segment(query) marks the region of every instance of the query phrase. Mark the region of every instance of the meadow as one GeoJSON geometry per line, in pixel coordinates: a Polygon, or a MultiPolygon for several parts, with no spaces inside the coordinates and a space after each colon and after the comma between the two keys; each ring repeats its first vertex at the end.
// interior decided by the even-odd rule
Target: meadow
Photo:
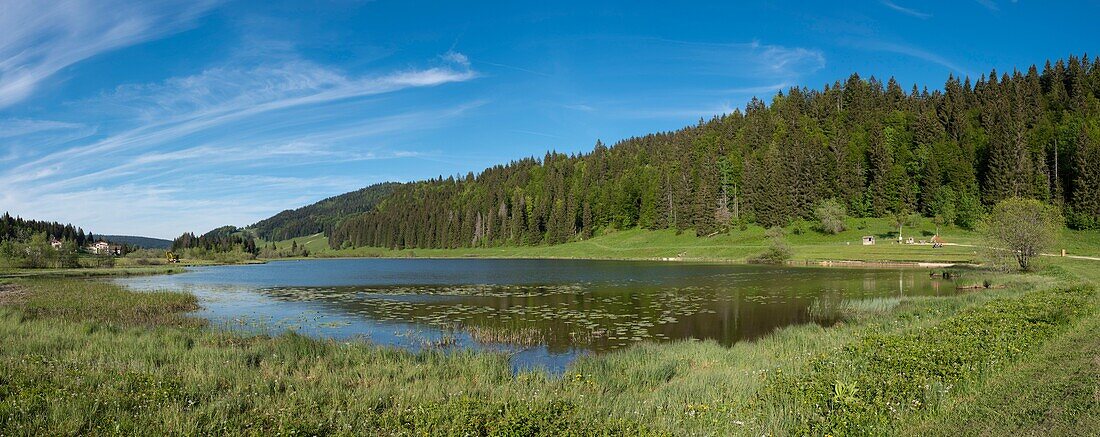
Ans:
{"type": "MultiPolygon", "coordinates": [[[[279,249],[293,245],[308,249],[312,257],[488,257],[511,258],[618,259],[655,259],[722,262],[744,262],[764,251],[767,246],[764,228],[752,225],[709,237],[696,237],[692,231],[679,233],[673,230],[609,230],[589,239],[554,245],[478,247],[442,249],[407,248],[403,249],[368,247],[332,249],[323,233],[276,242],[279,249]]],[[[851,218],[846,221],[847,229],[835,235],[819,233],[811,222],[797,222],[785,228],[785,238],[792,248],[792,262],[845,261],[890,262],[980,263],[983,259],[982,239],[979,232],[955,227],[937,227],[930,219],[922,218],[916,225],[903,228],[903,236],[926,241],[938,232],[948,243],[943,247],[934,249],[929,245],[896,243],[897,230],[888,219],[851,218]],[[861,237],[876,236],[876,245],[862,246],[861,237]]],[[[1067,254],[1100,257],[1100,231],[1075,231],[1066,229],[1052,254],[1066,248],[1067,254]]]]}
{"type": "Polygon", "coordinates": [[[1094,396],[1100,374],[1096,361],[1100,340],[1093,334],[1100,321],[1095,283],[1099,274],[1091,260],[1052,259],[1040,273],[1001,276],[1007,287],[944,297],[903,298],[851,306],[842,322],[827,329],[816,325],[788,326],[758,340],[727,347],[708,341],[650,343],[578,360],[561,376],[532,371],[513,374],[504,354],[433,350],[415,353],[366,343],[317,340],[290,333],[271,336],[247,336],[215,330],[184,314],[198,303],[192,295],[171,292],[137,293],[103,282],[71,278],[10,280],[0,287],[0,337],[6,339],[0,354],[0,429],[5,434],[155,434],[612,435],[911,434],[967,434],[989,430],[1027,434],[1088,434],[1100,429],[1100,405],[1094,396]]]}

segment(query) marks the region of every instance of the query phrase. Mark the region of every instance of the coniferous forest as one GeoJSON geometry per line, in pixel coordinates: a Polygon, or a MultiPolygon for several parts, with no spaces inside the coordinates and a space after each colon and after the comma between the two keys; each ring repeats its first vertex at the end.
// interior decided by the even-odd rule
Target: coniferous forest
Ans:
{"type": "Polygon", "coordinates": [[[35,234],[45,234],[47,238],[74,242],[78,247],[95,241],[95,237],[91,233],[87,233],[81,228],[75,227],[71,224],[24,219],[19,217],[14,217],[6,212],[0,217],[0,242],[7,241],[27,241],[35,234]]]}
{"type": "Polygon", "coordinates": [[[181,251],[187,249],[197,249],[210,252],[226,252],[237,250],[250,254],[254,254],[258,252],[255,240],[252,236],[241,232],[239,228],[232,226],[222,226],[199,236],[192,233],[185,233],[173,240],[171,247],[172,251],[181,251]]]}
{"type": "Polygon", "coordinates": [[[1023,71],[991,72],[976,79],[949,77],[941,90],[905,88],[892,78],[885,81],[855,75],[817,90],[792,88],[773,97],[769,103],[754,98],[745,108],[679,130],[626,139],[610,147],[598,142],[590,153],[572,155],[550,152],[540,159],[528,158],[469,174],[400,185],[371,211],[347,219],[326,231],[333,247],[365,246],[429,248],[518,244],[554,244],[590,237],[596,230],[634,228],[690,230],[703,237],[749,222],[769,227],[811,217],[815,205],[834,198],[856,217],[882,217],[916,213],[965,228],[974,227],[989,206],[1012,196],[1031,197],[1060,207],[1070,228],[1100,228],[1100,59],[1085,56],[1053,61],[1023,71]]]}
{"type": "Polygon", "coordinates": [[[249,227],[257,236],[267,240],[282,240],[325,232],[329,234],[337,223],[352,215],[373,209],[375,205],[395,190],[401,183],[387,182],[373,185],[351,192],[328,198],[307,206],[292,210],[287,210],[254,224],[249,227]]]}

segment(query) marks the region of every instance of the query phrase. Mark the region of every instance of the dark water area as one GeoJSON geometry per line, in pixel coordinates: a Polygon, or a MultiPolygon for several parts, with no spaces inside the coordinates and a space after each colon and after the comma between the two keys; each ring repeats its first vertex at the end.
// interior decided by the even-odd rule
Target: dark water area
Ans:
{"type": "Polygon", "coordinates": [[[221,327],[276,334],[287,329],[319,338],[358,339],[415,350],[428,347],[466,348],[511,352],[515,369],[535,367],[559,372],[579,354],[609,352],[641,341],[712,340],[724,345],[755,338],[784,326],[807,323],[831,324],[837,316],[829,311],[844,301],[955,293],[953,283],[929,278],[927,270],[910,270],[788,267],[632,261],[449,259],[338,259],[324,260],[278,261],[260,265],[196,267],[182,274],[117,279],[119,283],[138,290],[172,290],[194,292],[203,308],[196,314],[221,327]]]}

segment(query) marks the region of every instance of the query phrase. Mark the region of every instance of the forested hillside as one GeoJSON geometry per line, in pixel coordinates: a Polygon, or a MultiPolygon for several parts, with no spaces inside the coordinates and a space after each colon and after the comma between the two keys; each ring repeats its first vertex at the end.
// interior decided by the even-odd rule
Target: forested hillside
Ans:
{"type": "Polygon", "coordinates": [[[238,251],[242,253],[254,254],[258,251],[253,237],[239,228],[227,225],[212,230],[200,236],[190,233],[183,234],[172,241],[171,247],[172,251],[183,251],[189,249],[197,249],[188,253],[194,258],[202,258],[205,253],[238,251]]]}
{"type": "Polygon", "coordinates": [[[388,182],[369,186],[365,188],[325,199],[313,204],[293,210],[285,210],[274,216],[256,223],[249,227],[257,236],[267,240],[282,240],[324,232],[331,232],[337,223],[351,215],[370,211],[383,199],[392,193],[401,183],[388,182]]]}
{"type": "Polygon", "coordinates": [[[19,217],[14,217],[5,212],[0,218],[0,242],[7,241],[26,241],[36,234],[45,234],[49,238],[65,241],[70,241],[81,247],[86,243],[91,243],[95,238],[91,233],[87,233],[81,228],[68,224],[53,222],[23,219],[19,217]]]}
{"type": "Polygon", "coordinates": [[[576,156],[552,153],[493,167],[476,174],[401,185],[373,211],[346,220],[329,233],[331,246],[436,247],[555,243],[585,238],[600,228],[677,228],[708,236],[738,223],[754,222],[768,227],[811,216],[814,206],[825,199],[835,198],[854,216],[895,216],[918,213],[964,227],[973,226],[987,207],[1010,196],[1034,197],[1061,207],[1071,228],[1097,228],[1100,222],[1100,60],[1074,56],[1025,71],[993,72],[974,80],[949,77],[942,90],[905,89],[892,78],[884,82],[855,75],[818,90],[794,88],[775,96],[769,104],[754,98],[745,108],[680,130],[627,139],[609,148],[598,142],[592,152],[576,156]]]}

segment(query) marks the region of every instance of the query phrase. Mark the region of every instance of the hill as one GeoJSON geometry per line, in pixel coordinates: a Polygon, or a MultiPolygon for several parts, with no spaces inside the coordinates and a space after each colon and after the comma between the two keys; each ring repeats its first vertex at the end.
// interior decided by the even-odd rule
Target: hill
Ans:
{"type": "Polygon", "coordinates": [[[167,249],[171,247],[173,241],[164,239],[138,236],[112,235],[104,235],[99,237],[108,242],[147,249],[167,249]]]}
{"type": "Polygon", "coordinates": [[[331,231],[336,225],[349,216],[370,211],[385,198],[403,184],[391,182],[387,182],[369,186],[355,191],[324,199],[316,203],[296,209],[283,211],[269,218],[256,223],[248,227],[255,235],[265,240],[274,241],[283,240],[331,231]]]}
{"type": "Polygon", "coordinates": [[[814,218],[814,210],[824,199],[835,199],[854,217],[904,217],[915,213],[966,229],[974,226],[989,206],[1012,196],[1033,197],[1062,207],[1072,229],[1100,228],[1100,59],[1072,57],[1022,71],[992,72],[975,80],[948,77],[942,91],[913,88],[907,93],[896,80],[865,79],[855,74],[817,90],[796,87],[776,95],[769,104],[754,98],[745,108],[679,130],[631,138],[608,147],[598,141],[591,152],[574,156],[549,151],[542,159],[527,158],[466,175],[400,185],[372,211],[345,219],[326,233],[331,247],[442,248],[556,244],[583,240],[605,230],[672,229],[709,237],[753,222],[766,228],[814,218]]]}

